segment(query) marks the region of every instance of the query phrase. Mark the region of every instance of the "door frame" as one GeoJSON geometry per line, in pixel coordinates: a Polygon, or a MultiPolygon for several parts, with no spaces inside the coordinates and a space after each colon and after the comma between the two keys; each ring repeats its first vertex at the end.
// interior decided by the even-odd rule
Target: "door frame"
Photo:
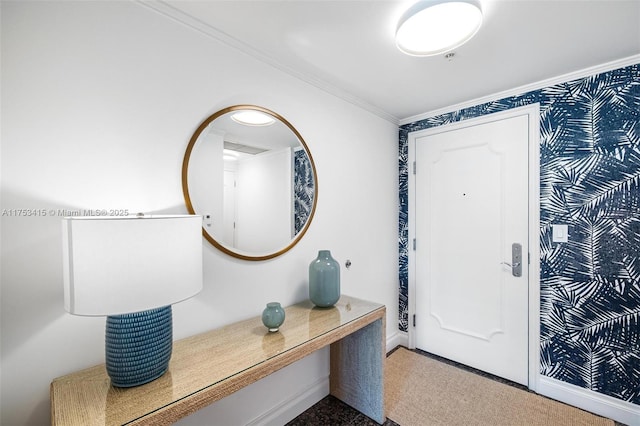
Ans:
{"type": "MultiPolygon", "coordinates": [[[[529,258],[528,291],[528,388],[534,391],[538,390],[540,373],[540,329],[540,210],[540,107],[539,103],[510,109],[435,127],[408,133],[408,159],[409,163],[408,194],[408,240],[412,241],[416,234],[415,225],[415,176],[413,172],[413,165],[415,161],[415,149],[416,139],[427,136],[492,122],[524,115],[528,116],[529,135],[528,146],[528,247],[529,258]]],[[[408,256],[408,322],[408,344],[410,349],[416,349],[416,334],[412,319],[416,312],[416,265],[415,252],[409,243],[408,256]]]]}

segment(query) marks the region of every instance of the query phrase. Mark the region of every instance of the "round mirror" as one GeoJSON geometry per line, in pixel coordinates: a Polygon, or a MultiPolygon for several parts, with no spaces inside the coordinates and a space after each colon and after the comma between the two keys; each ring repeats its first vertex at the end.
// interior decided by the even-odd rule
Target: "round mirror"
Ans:
{"type": "Polygon", "coordinates": [[[317,200],[318,188],[315,166],[307,145],[296,129],[280,115],[262,107],[250,105],[237,105],[219,111],[207,118],[196,130],[187,147],[182,168],[182,185],[187,208],[190,213],[203,216],[203,235],[213,245],[229,255],[246,260],[265,260],[281,255],[293,247],[307,231],[314,214],[317,200]]]}

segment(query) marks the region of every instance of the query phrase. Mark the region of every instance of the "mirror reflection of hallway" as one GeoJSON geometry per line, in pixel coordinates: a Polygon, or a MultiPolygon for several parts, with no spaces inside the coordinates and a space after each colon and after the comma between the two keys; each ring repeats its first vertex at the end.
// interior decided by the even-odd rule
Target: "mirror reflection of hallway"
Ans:
{"type": "Polygon", "coordinates": [[[183,163],[183,190],[188,211],[203,216],[203,234],[212,244],[227,254],[247,260],[264,260],[284,253],[299,241],[307,230],[314,213],[317,197],[317,181],[315,167],[309,150],[301,136],[293,126],[278,114],[261,107],[246,105],[240,105],[221,110],[206,119],[195,132],[188,146],[183,163]],[[234,114],[247,111],[269,118],[270,124],[247,124],[235,119],[234,114]]]}

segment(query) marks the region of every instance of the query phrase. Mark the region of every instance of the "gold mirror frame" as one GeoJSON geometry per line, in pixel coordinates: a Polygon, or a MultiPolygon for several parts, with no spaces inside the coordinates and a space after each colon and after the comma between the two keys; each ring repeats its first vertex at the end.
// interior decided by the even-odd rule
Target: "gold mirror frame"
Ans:
{"type": "Polygon", "coordinates": [[[306,233],[311,223],[315,213],[318,196],[318,181],[316,169],[310,150],[299,132],[285,119],[280,115],[268,109],[254,105],[235,105],[223,109],[213,114],[203,121],[194,133],[190,140],[185,153],[182,165],[182,186],[185,202],[187,209],[190,214],[198,214],[194,209],[191,199],[188,184],[188,172],[189,162],[194,147],[203,131],[216,119],[226,114],[234,111],[249,110],[258,111],[268,115],[279,121],[288,127],[295,135],[305,151],[311,165],[314,182],[314,197],[311,211],[304,226],[287,246],[275,252],[262,255],[258,255],[254,256],[236,252],[220,243],[212,236],[207,231],[203,225],[202,232],[204,238],[221,251],[233,257],[240,259],[254,261],[258,261],[271,259],[281,255],[288,251],[296,245],[306,233]]]}

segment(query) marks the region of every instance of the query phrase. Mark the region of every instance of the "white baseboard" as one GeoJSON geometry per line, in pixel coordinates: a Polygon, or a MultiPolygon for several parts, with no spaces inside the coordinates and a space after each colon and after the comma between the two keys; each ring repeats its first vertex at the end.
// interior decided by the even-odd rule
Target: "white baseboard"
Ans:
{"type": "Polygon", "coordinates": [[[554,379],[540,375],[537,393],[573,406],[580,408],[598,415],[612,419],[630,426],[640,426],[640,406],[589,390],[554,379]]]}
{"type": "Polygon", "coordinates": [[[389,352],[398,346],[403,346],[408,347],[408,343],[409,341],[407,332],[397,331],[387,337],[386,344],[386,349],[387,353],[389,352]]]}
{"type": "Polygon", "coordinates": [[[329,377],[324,377],[313,384],[304,392],[288,400],[253,419],[247,426],[283,425],[290,421],[321,400],[329,394],[329,377]]]}

